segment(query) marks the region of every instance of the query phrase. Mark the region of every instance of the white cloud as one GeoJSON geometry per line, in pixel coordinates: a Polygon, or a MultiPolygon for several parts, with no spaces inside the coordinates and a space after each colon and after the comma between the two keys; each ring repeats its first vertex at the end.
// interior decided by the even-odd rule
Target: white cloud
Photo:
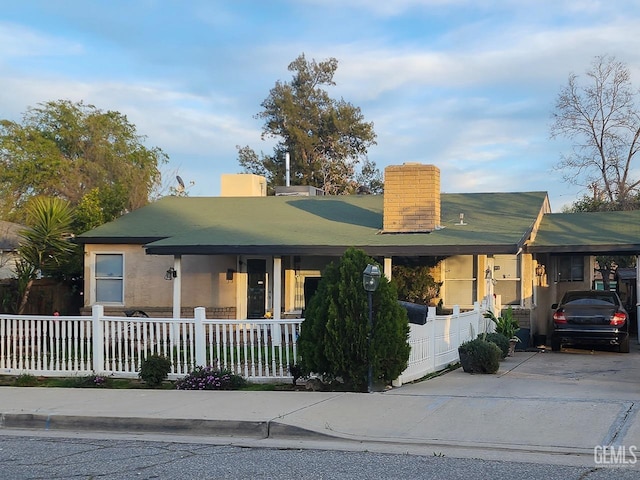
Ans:
{"type": "Polygon", "coordinates": [[[606,53],[624,52],[623,62],[640,62],[640,37],[636,36],[637,22],[630,20],[610,25],[574,28],[560,27],[543,31],[521,25],[513,26],[480,39],[475,35],[448,49],[412,46],[408,47],[370,46],[359,43],[340,47],[338,54],[333,54],[341,61],[335,78],[339,83],[339,89],[346,97],[367,100],[375,99],[387,92],[407,88],[473,88],[502,84],[536,86],[544,79],[546,85],[555,79],[564,81],[570,72],[584,70],[595,55],[606,53]]]}
{"type": "Polygon", "coordinates": [[[20,25],[4,22],[0,22],[0,53],[0,59],[15,58],[46,55],[51,56],[74,55],[81,54],[84,50],[82,45],[59,37],[44,34],[35,30],[20,25]]]}

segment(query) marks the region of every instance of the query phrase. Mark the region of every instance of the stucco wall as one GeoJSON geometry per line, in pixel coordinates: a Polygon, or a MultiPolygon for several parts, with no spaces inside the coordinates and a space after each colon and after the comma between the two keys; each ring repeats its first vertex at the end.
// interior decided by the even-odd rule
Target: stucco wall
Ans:
{"type": "MultiPolygon", "coordinates": [[[[146,255],[142,246],[138,245],[85,245],[85,308],[95,304],[95,253],[111,253],[124,255],[124,307],[141,309],[170,308],[173,304],[173,281],[164,280],[166,271],[175,264],[172,256],[146,255]]],[[[236,308],[236,288],[238,280],[235,276],[231,281],[226,279],[227,269],[236,269],[235,256],[192,256],[184,255],[181,261],[181,302],[183,309],[191,309],[197,306],[221,308],[236,308]]]]}

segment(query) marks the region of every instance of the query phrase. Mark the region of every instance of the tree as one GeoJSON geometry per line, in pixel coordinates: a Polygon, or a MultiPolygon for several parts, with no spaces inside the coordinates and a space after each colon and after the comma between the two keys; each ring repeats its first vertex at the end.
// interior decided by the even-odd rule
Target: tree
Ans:
{"type": "Polygon", "coordinates": [[[63,100],[41,103],[37,108],[29,108],[23,117],[22,124],[0,119],[0,217],[24,222],[25,207],[30,199],[38,195],[53,196],[69,201],[72,207],[81,204],[86,195],[95,195],[99,201],[106,200],[98,207],[110,210],[114,207],[113,195],[123,196],[123,201],[119,208],[118,215],[135,209],[146,204],[152,191],[160,185],[159,165],[167,161],[167,156],[158,147],[150,148],[144,146],[145,137],[137,133],[136,128],[120,112],[99,110],[95,106],[63,100]]]}
{"type": "Polygon", "coordinates": [[[594,189],[600,199],[611,205],[613,210],[628,210],[638,207],[638,189],[640,182],[633,164],[639,147],[640,129],[640,118],[637,101],[638,94],[632,87],[629,70],[625,64],[610,56],[597,56],[586,73],[587,81],[582,85],[578,76],[574,74],[569,75],[568,85],[562,89],[557,99],[551,133],[552,137],[566,137],[574,142],[572,152],[562,157],[557,168],[566,172],[564,177],[568,182],[594,189]]]}
{"type": "Polygon", "coordinates": [[[333,78],[339,62],[333,57],[319,63],[314,60],[308,62],[303,53],[287,67],[294,74],[291,83],[278,81],[262,104],[263,110],[255,117],[264,120],[262,138],[280,138],[272,156],[258,155],[248,146],[243,147],[237,146],[239,163],[245,172],[266,175],[269,184],[282,183],[286,172],[285,153],[289,151],[290,157],[291,184],[315,186],[330,194],[355,193],[362,185],[375,193],[381,192],[382,178],[374,163],[367,159],[368,148],[375,144],[375,136],[372,123],[365,122],[361,110],[342,99],[333,100],[322,87],[335,85],[333,78]]]}
{"type": "Polygon", "coordinates": [[[339,263],[331,263],[324,272],[317,291],[307,307],[299,339],[299,349],[302,359],[302,368],[307,373],[312,372],[320,374],[329,379],[342,378],[346,385],[358,391],[366,390],[369,361],[372,363],[374,377],[389,382],[398,377],[406,367],[410,350],[407,340],[409,331],[407,312],[397,303],[397,290],[383,275],[377,290],[373,294],[374,327],[370,351],[368,345],[368,299],[362,283],[362,274],[368,263],[376,263],[361,251],[351,248],[345,252],[339,263]]]}
{"type": "Polygon", "coordinates": [[[75,249],[75,245],[69,241],[73,214],[69,202],[58,198],[50,197],[36,197],[30,201],[27,207],[27,223],[29,227],[19,233],[22,240],[19,249],[19,260],[17,266],[18,291],[20,299],[17,314],[23,314],[33,282],[39,275],[48,276],[52,274],[71,257],[75,249]]]}

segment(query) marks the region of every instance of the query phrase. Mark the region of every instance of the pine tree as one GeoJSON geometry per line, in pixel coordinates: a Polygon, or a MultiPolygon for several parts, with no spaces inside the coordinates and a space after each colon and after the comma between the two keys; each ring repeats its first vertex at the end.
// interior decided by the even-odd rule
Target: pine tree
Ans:
{"type": "Polygon", "coordinates": [[[359,391],[366,390],[369,361],[372,362],[374,379],[382,380],[388,383],[398,377],[406,367],[411,347],[407,342],[409,329],[406,311],[398,304],[396,287],[383,276],[377,289],[373,294],[373,333],[370,352],[368,344],[368,300],[362,284],[362,274],[368,263],[376,263],[362,251],[353,248],[346,251],[339,263],[332,263],[326,268],[317,290],[306,310],[305,320],[302,325],[299,343],[303,367],[307,373],[312,372],[331,380],[340,377],[349,388],[359,391]]]}

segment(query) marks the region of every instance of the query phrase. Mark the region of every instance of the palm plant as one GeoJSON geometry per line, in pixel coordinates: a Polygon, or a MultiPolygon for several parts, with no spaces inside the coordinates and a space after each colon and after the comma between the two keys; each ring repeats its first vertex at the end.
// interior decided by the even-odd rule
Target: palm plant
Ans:
{"type": "Polygon", "coordinates": [[[17,314],[24,313],[33,281],[40,275],[51,275],[73,252],[76,246],[69,241],[69,234],[73,217],[72,209],[67,201],[53,197],[36,197],[30,203],[27,209],[27,223],[29,227],[19,232],[21,239],[19,250],[19,260],[16,273],[18,281],[20,301],[17,314]]]}
{"type": "Polygon", "coordinates": [[[498,318],[492,311],[488,311],[482,315],[495,323],[495,331],[504,335],[507,339],[512,340],[516,338],[516,333],[519,329],[519,322],[514,318],[512,308],[510,305],[507,310],[498,318]]]}

